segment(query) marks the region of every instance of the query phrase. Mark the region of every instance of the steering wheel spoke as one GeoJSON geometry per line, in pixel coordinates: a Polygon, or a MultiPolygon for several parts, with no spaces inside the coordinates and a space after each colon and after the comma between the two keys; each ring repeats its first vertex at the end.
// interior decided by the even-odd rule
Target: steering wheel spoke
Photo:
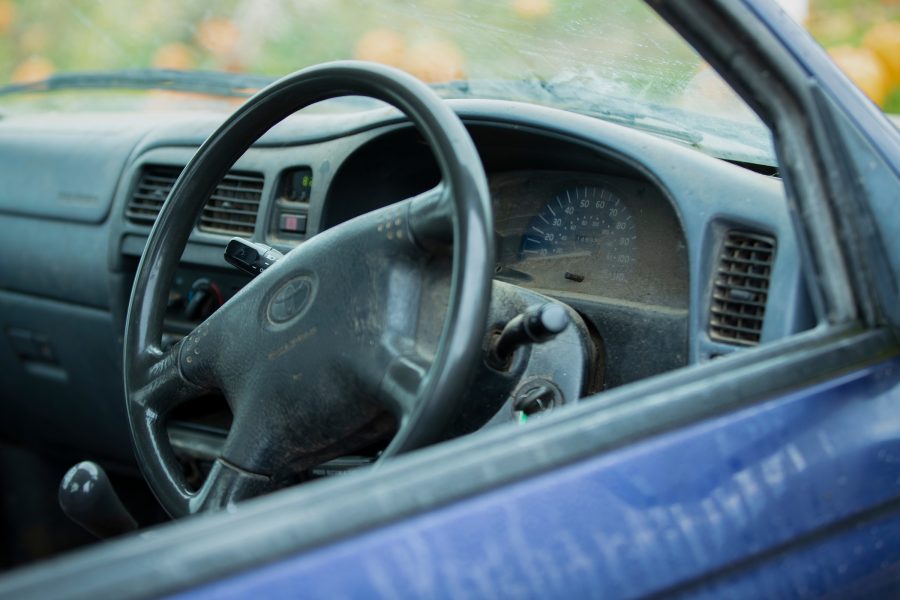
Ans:
{"type": "Polygon", "coordinates": [[[269,477],[246,471],[220,458],[213,462],[211,469],[199,490],[188,497],[187,504],[190,512],[195,513],[204,510],[220,510],[241,501],[260,494],[270,489],[271,483],[269,477]]]}
{"type": "Polygon", "coordinates": [[[409,228],[413,238],[422,249],[429,252],[452,251],[453,243],[453,201],[450,188],[443,182],[433,188],[409,200],[408,217],[409,228]]]}
{"type": "Polygon", "coordinates": [[[225,391],[224,387],[227,382],[226,372],[234,369],[233,364],[238,360],[234,357],[244,349],[244,341],[240,336],[241,331],[235,332],[239,335],[229,335],[233,320],[230,313],[235,309],[236,303],[226,303],[186,336],[179,341],[178,346],[179,353],[178,358],[180,370],[186,380],[203,389],[225,391]]]}
{"type": "Polygon", "coordinates": [[[144,411],[148,411],[159,417],[164,417],[177,406],[202,394],[204,390],[187,379],[181,371],[179,361],[183,340],[181,340],[164,352],[148,350],[143,354],[142,367],[134,373],[131,383],[133,390],[130,401],[144,411]]]}
{"type": "Polygon", "coordinates": [[[425,359],[416,353],[406,353],[394,357],[388,364],[380,384],[379,397],[387,409],[403,422],[411,416],[421,399],[423,384],[427,376],[430,365],[425,359]]]}

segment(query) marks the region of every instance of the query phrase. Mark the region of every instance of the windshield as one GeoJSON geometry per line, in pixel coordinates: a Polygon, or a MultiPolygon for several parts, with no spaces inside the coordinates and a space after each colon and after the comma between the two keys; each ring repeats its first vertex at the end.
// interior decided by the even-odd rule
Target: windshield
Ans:
{"type": "Polygon", "coordinates": [[[768,132],[738,97],[731,92],[680,37],[640,0],[237,0],[214,2],[207,0],[152,0],[141,2],[103,2],[99,0],[0,0],[0,26],[7,47],[0,57],[0,77],[11,83],[40,80],[56,74],[154,68],[196,72],[218,71],[278,77],[302,67],[336,59],[359,58],[397,66],[432,84],[445,97],[504,98],[555,106],[643,128],[725,156],[767,162],[772,158],[768,132]]]}

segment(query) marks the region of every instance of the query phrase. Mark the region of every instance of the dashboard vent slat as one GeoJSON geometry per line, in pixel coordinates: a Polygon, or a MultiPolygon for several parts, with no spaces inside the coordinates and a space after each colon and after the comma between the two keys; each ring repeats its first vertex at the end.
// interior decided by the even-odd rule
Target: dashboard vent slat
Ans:
{"type": "MultiPolygon", "coordinates": [[[[251,236],[254,232],[264,185],[264,177],[260,173],[240,172],[229,172],[218,185],[204,207],[198,225],[199,230],[226,235],[244,235],[251,236]]],[[[126,217],[130,222],[140,225],[153,225],[164,202],[181,172],[182,167],[162,165],[144,165],[139,180],[126,209],[126,217]]]]}
{"type": "Polygon", "coordinates": [[[731,230],[726,235],[717,266],[712,298],[709,327],[710,337],[714,340],[734,345],[751,346],[759,344],[763,326],[769,285],[775,252],[775,241],[773,237],[745,231],[731,230]]]}
{"type": "Polygon", "coordinates": [[[217,212],[228,214],[250,216],[256,217],[257,211],[255,210],[240,208],[227,208],[222,206],[216,208],[217,212]]]}

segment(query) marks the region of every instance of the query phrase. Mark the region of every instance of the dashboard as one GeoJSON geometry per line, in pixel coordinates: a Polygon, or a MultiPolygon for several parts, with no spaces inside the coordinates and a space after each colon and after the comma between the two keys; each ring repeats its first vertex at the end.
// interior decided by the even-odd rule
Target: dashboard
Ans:
{"type": "MultiPolygon", "coordinates": [[[[496,101],[451,101],[475,141],[488,177],[493,204],[498,282],[525,287],[565,302],[583,319],[595,346],[596,391],[611,388],[812,327],[812,312],[804,292],[800,257],[779,179],[622,126],[548,108],[496,101]]],[[[3,438],[75,448],[126,461],[131,458],[121,386],[121,347],[124,318],[136,266],[156,214],[181,169],[223,116],[213,114],[17,117],[0,121],[0,151],[14,158],[0,165],[0,178],[12,183],[0,192],[0,333],[7,343],[0,344],[0,382],[9,412],[0,429],[3,438]]],[[[288,251],[320,232],[369,211],[427,191],[441,181],[437,165],[417,132],[396,111],[380,109],[348,114],[298,114],[275,127],[246,152],[210,198],[185,250],[171,295],[164,330],[169,343],[182,337],[240,289],[249,279],[224,263],[223,247],[234,234],[288,251]]],[[[200,450],[229,424],[218,398],[179,417],[198,433],[181,446],[200,450]]]]}

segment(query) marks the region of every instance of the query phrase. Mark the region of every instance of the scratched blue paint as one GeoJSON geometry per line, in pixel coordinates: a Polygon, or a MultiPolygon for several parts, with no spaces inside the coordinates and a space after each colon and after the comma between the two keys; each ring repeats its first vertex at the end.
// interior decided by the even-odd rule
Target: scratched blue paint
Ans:
{"type": "Polygon", "coordinates": [[[183,598],[284,597],[306,594],[331,598],[382,597],[531,597],[535,598],[630,597],[674,590],[718,597],[796,596],[804,591],[848,590],[900,572],[900,505],[895,513],[883,508],[900,499],[900,358],[873,367],[523,481],[347,540],[190,591],[183,598]],[[868,528],[859,515],[880,507],[882,523],[868,528]],[[762,570],[763,558],[774,564],[762,570]]]}

